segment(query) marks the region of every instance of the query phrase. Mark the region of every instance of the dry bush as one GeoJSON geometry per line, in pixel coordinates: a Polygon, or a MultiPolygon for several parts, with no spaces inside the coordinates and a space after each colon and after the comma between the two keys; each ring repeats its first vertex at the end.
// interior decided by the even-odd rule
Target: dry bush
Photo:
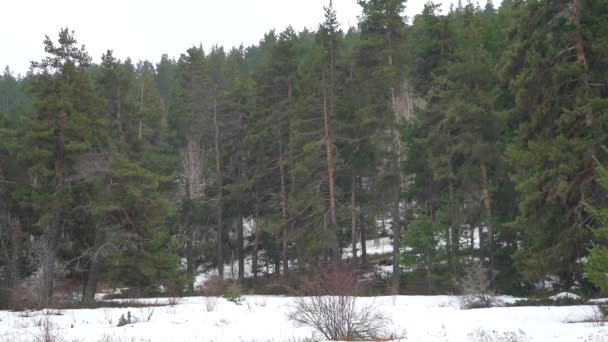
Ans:
{"type": "Polygon", "coordinates": [[[19,311],[33,308],[37,306],[34,300],[34,295],[31,289],[26,287],[17,287],[19,288],[5,289],[0,289],[0,310],[6,309],[7,310],[12,310],[19,311]]]}
{"type": "Polygon", "coordinates": [[[226,290],[227,286],[226,282],[218,276],[211,276],[203,285],[201,289],[201,295],[206,296],[220,296],[224,294],[226,290]]]}
{"type": "Polygon", "coordinates": [[[294,299],[293,311],[289,313],[289,319],[300,325],[312,327],[327,339],[332,340],[365,340],[381,338],[385,333],[389,321],[387,317],[377,312],[373,304],[369,305],[358,304],[358,298],[355,296],[360,289],[358,280],[361,273],[351,264],[329,262],[313,267],[310,275],[303,283],[299,296],[294,299]]]}
{"type": "Polygon", "coordinates": [[[172,296],[168,298],[167,299],[167,304],[170,306],[174,306],[179,305],[183,303],[184,299],[183,297],[176,296],[172,296]]]}
{"type": "Polygon", "coordinates": [[[139,308],[140,316],[140,321],[145,322],[150,322],[154,313],[156,308],[154,307],[142,307],[144,308],[139,308]]]}
{"type": "Polygon", "coordinates": [[[59,335],[57,326],[53,322],[49,316],[43,316],[39,323],[39,329],[37,333],[34,337],[34,342],[59,342],[64,341],[59,335]]]}
{"type": "Polygon", "coordinates": [[[474,261],[465,268],[463,277],[457,283],[461,295],[459,298],[461,309],[488,308],[497,305],[498,301],[495,293],[492,289],[492,280],[493,276],[490,270],[479,261],[474,261]]]}
{"type": "Polygon", "coordinates": [[[218,301],[217,297],[213,297],[207,296],[209,297],[204,297],[204,301],[205,307],[207,312],[212,312],[216,309],[218,301]]]}
{"type": "Polygon", "coordinates": [[[528,342],[529,340],[524,331],[520,329],[521,330],[516,331],[498,332],[494,330],[490,331],[479,328],[473,332],[467,334],[467,340],[473,342],[528,342]]]}

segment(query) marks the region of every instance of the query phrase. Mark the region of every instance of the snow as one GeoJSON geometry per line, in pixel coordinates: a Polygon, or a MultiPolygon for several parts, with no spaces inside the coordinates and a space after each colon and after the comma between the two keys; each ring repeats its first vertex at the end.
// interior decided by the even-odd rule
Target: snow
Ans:
{"type": "Polygon", "coordinates": [[[548,297],[552,300],[566,299],[579,300],[581,299],[581,297],[573,293],[567,292],[562,292],[560,293],[559,293],[550,297],[548,297]]]}
{"type": "MultiPolygon", "coordinates": [[[[206,311],[205,298],[197,297],[184,298],[178,305],[147,308],[105,308],[61,311],[61,315],[44,315],[40,312],[27,313],[0,311],[0,341],[22,342],[36,340],[41,332],[40,321],[49,318],[53,332],[67,342],[78,341],[84,342],[113,341],[147,341],[151,342],[172,341],[281,341],[311,338],[315,332],[311,328],[296,326],[286,318],[294,298],[274,296],[245,296],[244,305],[237,305],[219,297],[214,311],[206,311]],[[121,327],[116,326],[120,316],[129,312],[141,322],[121,327]]],[[[372,303],[393,321],[387,331],[403,337],[401,341],[540,341],[608,341],[608,328],[592,323],[571,323],[591,318],[595,311],[595,306],[525,307],[503,307],[487,309],[460,310],[456,296],[397,296],[393,297],[358,298],[361,303],[372,303]],[[515,335],[518,339],[506,339],[515,335]]],[[[504,302],[513,301],[511,297],[505,297],[504,302]]],[[[145,299],[150,303],[156,303],[156,299],[145,299]]],[[[167,302],[161,299],[158,303],[167,302]]]]}

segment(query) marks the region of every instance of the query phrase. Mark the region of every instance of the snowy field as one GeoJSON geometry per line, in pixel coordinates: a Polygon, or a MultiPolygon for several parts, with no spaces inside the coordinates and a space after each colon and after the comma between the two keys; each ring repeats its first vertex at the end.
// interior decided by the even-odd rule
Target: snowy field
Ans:
{"type": "MultiPolygon", "coordinates": [[[[61,337],[55,342],[92,341],[96,342],[217,341],[303,341],[308,338],[319,340],[311,328],[296,326],[286,318],[291,309],[292,298],[272,296],[246,296],[242,305],[237,305],[222,298],[214,298],[215,306],[211,312],[207,310],[208,299],[197,297],[186,298],[176,305],[145,308],[113,308],[89,310],[66,310],[46,316],[41,312],[14,312],[0,311],[0,342],[42,341],[40,323],[49,320],[53,335],[61,337]],[[121,327],[117,327],[120,316],[129,312],[139,322],[121,327]]],[[[543,341],[574,342],[578,341],[599,342],[608,341],[608,328],[595,323],[571,323],[592,318],[595,314],[594,306],[546,307],[504,307],[487,309],[459,310],[456,297],[445,296],[399,296],[392,297],[360,298],[361,303],[374,303],[379,310],[390,317],[392,322],[387,331],[401,337],[400,341],[467,341],[500,342],[543,341]]]]}

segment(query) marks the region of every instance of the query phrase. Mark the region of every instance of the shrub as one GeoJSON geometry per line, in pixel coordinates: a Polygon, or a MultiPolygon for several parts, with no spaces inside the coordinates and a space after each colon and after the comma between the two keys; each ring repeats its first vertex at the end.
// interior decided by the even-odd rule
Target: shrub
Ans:
{"type": "Polygon", "coordinates": [[[520,329],[520,330],[516,332],[512,331],[503,332],[491,331],[484,330],[480,328],[473,332],[472,332],[467,335],[468,341],[475,342],[525,342],[529,341],[529,340],[524,331],[520,329]]]}
{"type": "Polygon", "coordinates": [[[483,265],[481,261],[473,261],[465,270],[464,275],[457,284],[461,295],[459,298],[460,304],[462,309],[484,308],[488,308],[497,304],[496,296],[491,287],[492,276],[489,269],[483,265]]]}
{"type": "Polygon", "coordinates": [[[34,301],[34,295],[31,289],[24,287],[20,287],[16,288],[4,288],[0,289],[0,310],[11,310],[20,311],[36,307],[36,303],[34,301]]]}
{"type": "Polygon", "coordinates": [[[598,309],[601,315],[604,319],[604,320],[608,319],[608,305],[606,304],[600,304],[599,306],[598,304],[598,309]]]}
{"type": "Polygon", "coordinates": [[[211,276],[203,285],[201,289],[201,294],[204,296],[220,296],[224,294],[226,290],[226,284],[224,280],[218,276],[211,276]]]}
{"type": "Polygon", "coordinates": [[[358,280],[360,273],[353,265],[338,262],[319,265],[313,268],[310,278],[304,282],[303,289],[295,299],[293,309],[289,314],[289,319],[301,325],[312,327],[327,339],[332,340],[359,340],[379,338],[384,332],[388,323],[387,317],[376,311],[373,305],[360,305],[355,294],[359,291],[358,280]]]}
{"type": "Polygon", "coordinates": [[[57,328],[55,324],[54,324],[49,316],[43,316],[39,323],[39,329],[37,333],[34,337],[34,342],[58,342],[63,341],[58,334],[57,328]]]}
{"type": "Polygon", "coordinates": [[[210,312],[215,311],[217,304],[217,297],[204,297],[204,301],[205,307],[207,312],[210,312]]]}
{"type": "Polygon", "coordinates": [[[578,299],[565,297],[559,298],[539,297],[541,298],[531,298],[519,300],[512,304],[509,304],[509,306],[566,306],[583,305],[588,303],[583,299],[578,299]]]}
{"type": "Polygon", "coordinates": [[[242,296],[242,293],[241,288],[238,284],[234,283],[229,286],[228,286],[225,296],[224,294],[224,298],[231,302],[235,303],[237,305],[241,305],[244,300],[242,296]]]}
{"type": "Polygon", "coordinates": [[[128,311],[126,317],[123,313],[120,317],[118,322],[117,327],[120,327],[125,326],[129,324],[133,324],[137,322],[135,318],[135,317],[132,316],[130,311],[128,311]]]}

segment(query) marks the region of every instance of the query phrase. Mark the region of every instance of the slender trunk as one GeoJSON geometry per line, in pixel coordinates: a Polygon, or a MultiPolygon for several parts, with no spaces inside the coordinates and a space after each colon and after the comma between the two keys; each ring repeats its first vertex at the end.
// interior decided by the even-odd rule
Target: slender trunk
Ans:
{"type": "Polygon", "coordinates": [[[287,210],[287,193],[285,171],[284,163],[283,158],[283,148],[281,131],[279,128],[279,137],[278,141],[279,147],[279,160],[280,182],[281,191],[280,198],[281,211],[282,223],[282,249],[283,271],[284,274],[287,274],[288,270],[288,233],[287,210]]]}
{"type": "Polygon", "coordinates": [[[274,272],[277,276],[281,274],[280,268],[281,260],[280,256],[277,256],[274,261],[275,261],[275,266],[274,264],[275,272],[274,272]]]}
{"type": "Polygon", "coordinates": [[[486,159],[482,157],[480,158],[481,184],[483,199],[483,205],[485,209],[486,213],[487,242],[487,253],[490,259],[491,264],[493,264],[494,244],[493,246],[494,238],[494,234],[492,222],[492,216],[491,197],[489,189],[488,180],[488,172],[487,174],[488,167],[486,159]]]}
{"type": "Polygon", "coordinates": [[[245,277],[244,271],[245,267],[244,262],[244,251],[243,247],[244,243],[243,219],[240,208],[239,209],[239,213],[237,219],[237,243],[238,265],[238,278],[239,282],[244,283],[244,275],[245,277]]]}
{"type": "Polygon", "coordinates": [[[101,227],[95,227],[94,247],[93,254],[90,261],[88,272],[86,285],[82,301],[86,305],[95,304],[95,297],[97,289],[99,272],[99,252],[102,247],[103,243],[103,233],[101,227]]]}
{"type": "MultiPolygon", "coordinates": [[[[393,293],[399,293],[400,273],[400,258],[401,238],[400,217],[399,208],[401,200],[401,190],[400,149],[400,137],[397,129],[397,125],[399,121],[396,103],[396,91],[395,86],[393,83],[390,88],[391,103],[394,115],[393,122],[393,127],[391,127],[392,135],[392,148],[394,153],[392,163],[392,172],[395,179],[394,190],[394,200],[392,212],[393,247],[393,293]]],[[[388,55],[388,62],[389,66],[393,66],[393,59],[392,55],[388,55]]],[[[390,34],[388,40],[389,46],[391,43],[390,34]]]]}
{"type": "Polygon", "coordinates": [[[394,294],[398,293],[399,289],[400,277],[401,270],[400,265],[401,227],[400,226],[400,201],[399,199],[400,195],[400,191],[398,188],[394,190],[394,194],[395,198],[393,203],[392,214],[393,245],[393,288],[394,294]]]}
{"type": "Polygon", "coordinates": [[[223,243],[223,181],[221,169],[220,140],[220,133],[218,117],[217,102],[217,97],[213,96],[213,110],[214,114],[213,118],[214,128],[215,158],[216,167],[217,187],[218,192],[217,197],[218,201],[217,208],[217,252],[218,274],[221,280],[224,276],[223,268],[224,264],[223,243]]]}
{"type": "Polygon", "coordinates": [[[55,269],[55,264],[56,252],[60,235],[60,228],[59,213],[55,213],[54,218],[50,224],[44,237],[41,263],[42,269],[38,292],[39,305],[47,307],[49,306],[54,291],[55,269]]]}
{"type": "Polygon", "coordinates": [[[356,263],[357,257],[357,215],[356,192],[356,177],[354,172],[351,177],[351,237],[352,251],[353,263],[356,263]]]}
{"type": "MultiPolygon", "coordinates": [[[[579,0],[573,0],[572,3],[573,20],[576,30],[575,37],[576,43],[577,59],[577,63],[583,66],[587,71],[588,67],[587,60],[585,49],[584,38],[582,32],[580,18],[580,5],[579,0]]],[[[584,89],[589,89],[589,81],[586,75],[582,79],[584,89]]]]}
{"type": "MultiPolygon", "coordinates": [[[[143,117],[144,105],[144,90],[143,73],[142,76],[140,92],[140,115],[142,115],[143,117]]],[[[138,139],[142,139],[142,127],[143,125],[142,120],[140,117],[139,124],[138,135],[138,139]]]]}
{"type": "Polygon", "coordinates": [[[335,249],[331,254],[337,253],[339,246],[337,239],[337,229],[336,212],[335,195],[334,172],[333,147],[333,139],[330,120],[330,113],[328,109],[327,93],[325,83],[323,80],[323,112],[325,135],[326,157],[329,194],[329,202],[330,222],[331,228],[336,237],[336,244],[335,249]]]}
{"type": "Polygon", "coordinates": [[[258,259],[259,237],[260,233],[259,224],[259,218],[258,199],[256,193],[256,200],[254,206],[255,206],[254,213],[254,227],[255,231],[253,251],[252,260],[252,270],[254,279],[257,279],[258,273],[258,259]]]}
{"type": "MultiPolygon", "coordinates": [[[[192,228],[188,228],[189,234],[187,235],[186,250],[186,263],[187,273],[193,281],[194,277],[194,263],[193,246],[193,242],[194,236],[193,238],[192,228]]],[[[188,285],[190,293],[194,293],[194,284],[191,280],[188,285]]]]}
{"type": "Polygon", "coordinates": [[[474,224],[471,224],[470,227],[470,244],[471,254],[475,253],[474,252],[475,246],[475,233],[474,224]]]}
{"type": "MultiPolygon", "coordinates": [[[[584,69],[581,75],[580,80],[581,85],[586,95],[590,87],[590,83],[588,71],[588,66],[586,53],[585,48],[585,44],[581,26],[580,13],[580,0],[572,0],[572,12],[574,25],[576,29],[575,38],[576,49],[577,55],[577,64],[582,65],[584,69]]],[[[588,127],[592,126],[593,122],[593,112],[588,112],[585,117],[585,123],[588,127]]]]}
{"type": "Polygon", "coordinates": [[[426,266],[427,286],[427,294],[430,295],[432,294],[433,290],[432,271],[432,261],[430,256],[427,256],[426,260],[427,268],[426,266]]]}
{"type": "Polygon", "coordinates": [[[117,88],[116,119],[117,128],[119,136],[119,141],[121,145],[124,145],[125,143],[124,124],[122,114],[122,106],[120,86],[117,88]]]}
{"type": "MultiPolygon", "coordinates": [[[[192,201],[194,197],[193,190],[192,177],[186,177],[187,184],[186,185],[186,197],[188,201],[187,204],[187,214],[186,229],[185,234],[187,239],[186,242],[186,270],[188,275],[194,280],[194,257],[193,252],[194,230],[193,223],[191,219],[192,215],[192,201]]],[[[190,281],[188,285],[190,292],[193,293],[194,291],[194,282],[190,281]]]]}
{"type": "MultiPolygon", "coordinates": [[[[244,240],[243,221],[242,194],[239,189],[239,195],[237,199],[237,242],[238,264],[239,269],[238,272],[238,280],[244,285],[245,274],[244,273],[245,265],[244,240]]],[[[242,182],[242,175],[244,170],[245,164],[243,156],[243,114],[240,112],[239,119],[239,129],[238,152],[238,167],[237,178],[239,186],[242,182]]]]}
{"type": "MultiPolygon", "coordinates": [[[[278,131],[279,135],[278,139],[279,147],[279,164],[280,178],[281,194],[280,194],[282,222],[283,226],[282,233],[282,244],[281,251],[283,267],[283,272],[286,276],[289,271],[289,257],[288,252],[289,230],[287,210],[288,206],[288,199],[284,161],[283,157],[284,153],[282,131],[280,126],[278,131]]],[[[289,105],[291,105],[292,96],[293,96],[292,84],[290,80],[288,83],[288,97],[289,105]]]]}
{"type": "MultiPolygon", "coordinates": [[[[55,266],[55,255],[57,248],[60,232],[60,211],[55,208],[54,218],[48,226],[42,252],[42,272],[40,281],[39,296],[40,304],[47,307],[49,303],[54,290],[55,266]]],[[[58,112],[58,122],[54,163],[56,187],[57,193],[64,187],[63,163],[65,152],[65,131],[67,127],[68,115],[65,111],[58,112]]]]}
{"type": "MultiPolygon", "coordinates": [[[[367,258],[366,239],[367,241],[366,232],[366,228],[364,215],[361,209],[358,213],[359,217],[358,216],[359,220],[358,219],[360,229],[361,251],[361,264],[366,266],[367,262],[367,258]]],[[[363,189],[362,179],[360,176],[357,180],[359,189],[363,189]]]]}
{"type": "Polygon", "coordinates": [[[449,196],[450,200],[449,209],[450,224],[448,228],[446,240],[446,248],[448,252],[448,259],[449,269],[452,276],[456,276],[456,263],[455,259],[458,249],[457,239],[456,237],[458,234],[457,228],[456,211],[456,205],[454,183],[454,176],[452,166],[452,154],[450,154],[448,158],[449,187],[449,196]]]}
{"type": "Polygon", "coordinates": [[[65,131],[67,127],[68,114],[65,111],[61,111],[58,115],[58,127],[55,154],[54,164],[55,170],[55,175],[57,184],[61,184],[63,180],[63,172],[62,165],[64,157],[65,149],[65,131]]]}
{"type": "Polygon", "coordinates": [[[361,262],[362,266],[367,264],[367,260],[366,239],[366,227],[361,220],[360,228],[360,232],[361,248],[361,262]]]}
{"type": "Polygon", "coordinates": [[[19,258],[21,234],[21,228],[18,219],[7,213],[6,219],[6,223],[8,230],[8,246],[1,243],[0,244],[6,248],[4,252],[8,262],[7,269],[8,272],[7,277],[8,284],[6,285],[10,288],[16,287],[19,283],[20,274],[19,271],[19,258]]]}

